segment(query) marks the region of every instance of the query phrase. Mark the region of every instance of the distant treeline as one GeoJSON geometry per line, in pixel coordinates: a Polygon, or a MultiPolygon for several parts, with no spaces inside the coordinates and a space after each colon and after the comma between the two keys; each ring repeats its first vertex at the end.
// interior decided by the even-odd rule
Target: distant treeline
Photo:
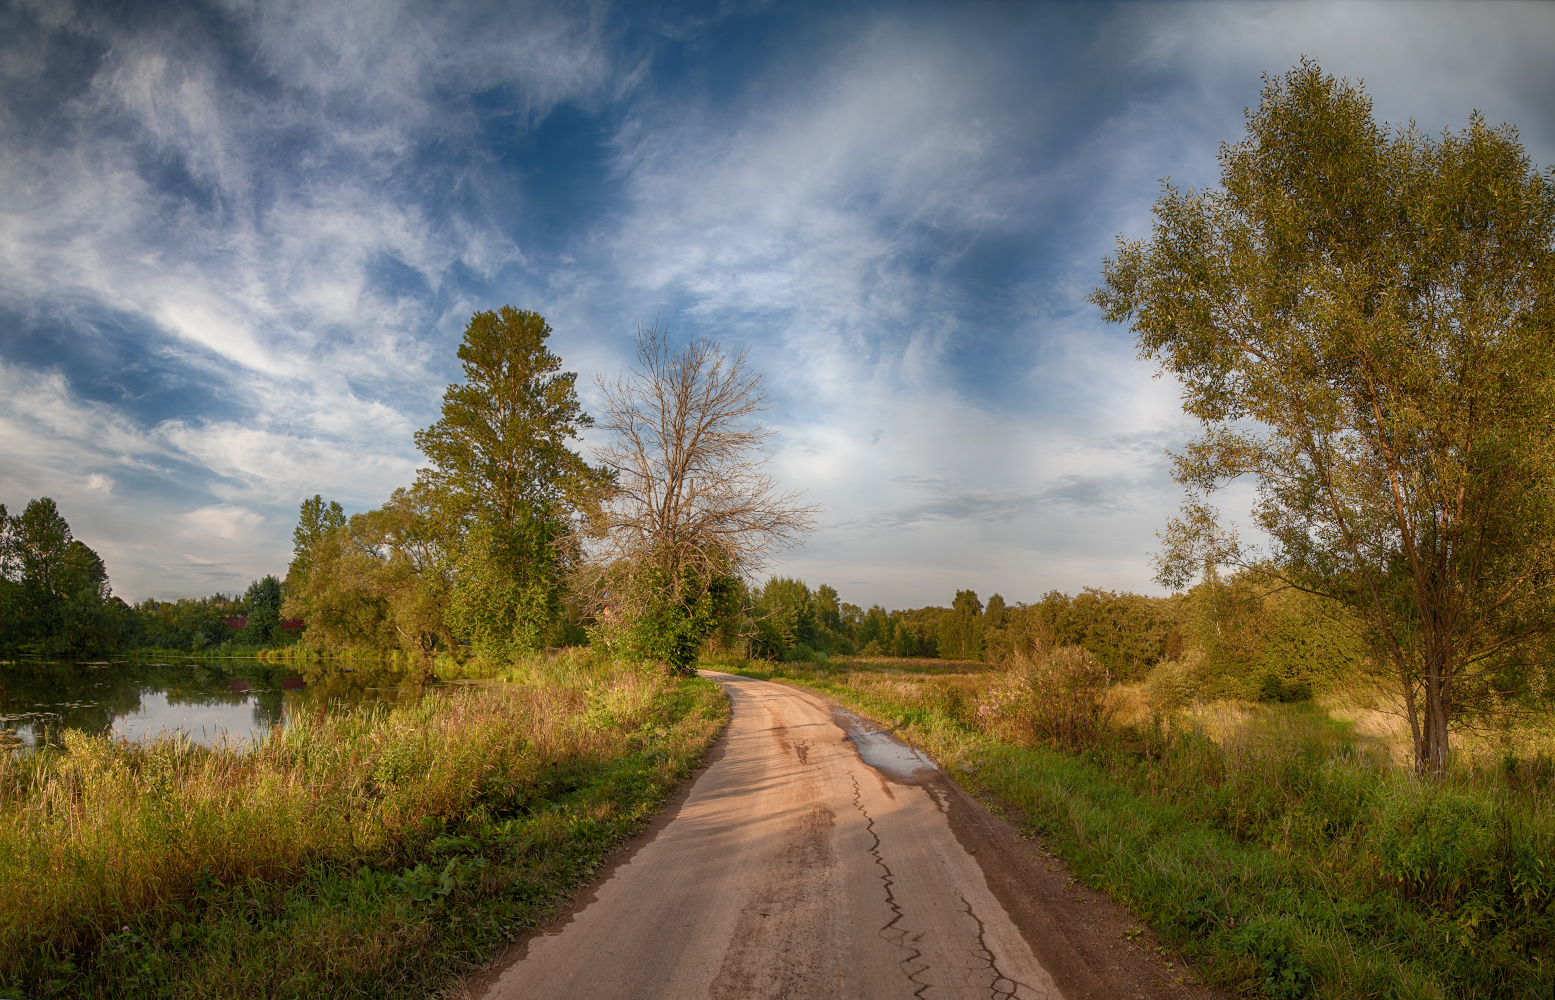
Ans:
{"type": "Polygon", "coordinates": [[[106,568],[98,553],[77,539],[52,498],[44,497],[30,501],[20,514],[11,515],[0,503],[0,653],[58,657],[92,657],[135,648],[197,650],[229,641],[249,645],[268,644],[277,638],[283,587],[273,575],[253,583],[245,594],[163,602],[150,599],[133,606],[113,595],[106,568]],[[247,617],[247,628],[235,631],[225,622],[226,617],[247,617]]]}
{"type": "MultiPolygon", "coordinates": [[[[1073,595],[1052,591],[1034,603],[1009,603],[997,592],[984,604],[973,590],[957,591],[950,605],[894,610],[846,603],[834,587],[774,576],[761,586],[742,587],[738,611],[724,618],[707,652],[777,660],[808,660],[817,654],[931,658],[1002,663],[1015,653],[1073,644],[1089,650],[1117,681],[1136,681],[1164,666],[1155,679],[1187,698],[1243,697],[1270,700],[1301,700],[1365,662],[1365,646],[1356,622],[1334,606],[1276,586],[1255,571],[1226,578],[1214,576],[1182,595],[1155,597],[1086,588],[1073,595]]],[[[44,497],[12,516],[0,504],[0,652],[83,658],[136,648],[199,650],[225,643],[261,645],[281,640],[279,625],[286,588],[274,575],[252,583],[245,594],[129,604],[112,595],[106,568],[97,553],[76,538],[52,499],[44,497]],[[234,631],[224,619],[246,616],[247,628],[234,631]]],[[[564,611],[549,642],[586,645],[592,620],[564,611]]],[[[299,525],[299,550],[310,526],[299,525]]],[[[389,614],[381,631],[394,636],[389,614]]]]}
{"type": "Polygon", "coordinates": [[[1037,602],[1008,604],[997,592],[984,605],[973,590],[958,591],[950,605],[888,611],[876,604],[867,610],[841,601],[836,590],[824,584],[813,591],[801,581],[776,577],[750,594],[749,656],[773,659],[807,659],[811,653],[892,657],[924,657],[1002,663],[1018,652],[1072,645],[1089,650],[1118,682],[1136,681],[1164,666],[1157,679],[1185,698],[1243,697],[1270,700],[1300,700],[1366,663],[1366,646],[1358,622],[1333,605],[1276,585],[1255,570],[1227,578],[1213,576],[1184,594],[1156,597],[1086,588],[1073,596],[1054,590],[1037,602]]]}

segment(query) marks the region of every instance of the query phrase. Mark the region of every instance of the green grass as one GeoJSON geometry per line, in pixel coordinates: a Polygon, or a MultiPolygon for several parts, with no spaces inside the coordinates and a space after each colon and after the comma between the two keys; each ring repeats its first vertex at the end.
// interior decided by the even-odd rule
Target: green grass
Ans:
{"type": "Polygon", "coordinates": [[[519,931],[542,920],[596,870],[608,852],[655,811],[722,727],[727,707],[715,684],[630,667],[568,660],[513,669],[506,680],[430,691],[413,705],[367,706],[293,721],[251,749],[208,749],[172,737],[141,747],[74,735],[63,750],[0,758],[0,988],[8,995],[106,997],[426,997],[519,931]]]}
{"type": "Polygon", "coordinates": [[[1370,756],[1325,714],[1306,705],[1264,709],[1234,737],[1216,742],[1188,727],[1160,723],[1115,731],[1100,744],[1068,753],[1040,745],[977,711],[995,676],[940,676],[792,664],[745,672],[804,684],[891,725],[934,756],[958,782],[1012,804],[1085,881],[1122,901],[1192,959],[1210,982],[1269,997],[1549,997],[1555,994],[1555,827],[1549,770],[1521,762],[1509,772],[1462,768],[1440,787],[1425,783],[1370,756]]]}

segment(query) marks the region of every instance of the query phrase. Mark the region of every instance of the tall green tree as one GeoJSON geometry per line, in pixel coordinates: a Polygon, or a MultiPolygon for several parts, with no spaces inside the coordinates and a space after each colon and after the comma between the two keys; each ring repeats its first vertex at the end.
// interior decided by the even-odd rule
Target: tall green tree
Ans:
{"type": "Polygon", "coordinates": [[[421,473],[422,482],[452,498],[462,508],[496,524],[513,524],[542,514],[561,519],[598,508],[604,477],[568,445],[594,422],[582,408],[576,393],[576,373],[561,372],[561,359],[546,346],[552,330],[540,314],[504,306],[496,312],[479,312],[470,317],[458,355],[466,381],[447,387],[439,421],[415,435],[415,442],[433,465],[421,473]]]}
{"type": "Polygon", "coordinates": [[[245,593],[243,599],[247,620],[244,639],[252,645],[272,641],[279,625],[284,598],[283,583],[273,575],[268,575],[259,580],[253,581],[245,593]]]}
{"type": "Polygon", "coordinates": [[[332,533],[346,524],[346,515],[341,505],[336,501],[325,502],[320,494],[302,501],[297,525],[294,531],[294,557],[288,569],[288,583],[294,574],[297,578],[295,582],[298,587],[311,568],[316,554],[327,541],[332,533]]]}
{"type": "MultiPolygon", "coordinates": [[[[12,531],[12,545],[15,559],[25,585],[41,600],[46,595],[57,595],[64,586],[72,568],[79,572],[91,573],[92,567],[87,563],[71,568],[70,547],[74,537],[71,529],[52,498],[42,497],[28,503],[21,514],[14,519],[12,531]]],[[[74,562],[82,563],[78,554],[74,562]]]]}
{"type": "Polygon", "coordinates": [[[887,655],[895,649],[896,629],[897,622],[880,604],[874,604],[863,614],[855,635],[855,641],[861,652],[867,655],[887,655]]]}
{"type": "MultiPolygon", "coordinates": [[[[280,615],[302,620],[309,644],[317,645],[322,641],[320,632],[310,630],[321,620],[313,600],[332,588],[334,581],[312,581],[315,566],[327,563],[334,566],[343,549],[336,534],[345,528],[347,517],[341,504],[336,501],[326,502],[319,494],[301,501],[298,522],[294,530],[294,554],[283,585],[284,600],[280,615]]],[[[182,634],[186,629],[181,626],[170,629],[170,635],[182,634]]]]}
{"type": "Polygon", "coordinates": [[[843,629],[842,608],[839,594],[835,588],[823,583],[814,592],[814,603],[818,627],[840,633],[843,629]]]}
{"type": "Polygon", "coordinates": [[[816,648],[829,654],[853,654],[856,650],[853,640],[853,630],[856,620],[863,614],[857,607],[841,603],[838,591],[824,582],[815,590],[813,600],[817,622],[816,648]]]}
{"type": "Polygon", "coordinates": [[[112,595],[106,568],[97,553],[75,537],[52,498],[44,497],[29,502],[21,514],[9,518],[5,541],[9,574],[16,577],[6,589],[6,641],[50,655],[97,655],[118,647],[134,629],[129,608],[112,595]]]}
{"type": "Polygon", "coordinates": [[[1190,491],[1183,517],[1168,527],[1160,579],[1179,588],[1209,561],[1254,562],[1205,499],[1220,486],[1245,474],[1259,485],[1255,520],[1273,541],[1270,565],[1287,584],[1349,606],[1364,620],[1377,655],[1392,666],[1413,732],[1416,764],[1422,773],[1443,774],[1453,722],[1476,710],[1492,710],[1529,684],[1528,651],[1550,636],[1555,546],[1555,185],[1534,168],[1510,126],[1488,127],[1476,113],[1465,130],[1435,136],[1378,125],[1363,90],[1304,62],[1281,79],[1268,79],[1242,142],[1221,147],[1221,186],[1187,193],[1166,186],[1149,240],[1122,240],[1092,297],[1109,321],[1132,323],[1141,353],[1182,383],[1185,409],[1204,423],[1205,434],[1176,459],[1175,476],[1190,491]]]}
{"type": "Polygon", "coordinates": [[[973,590],[961,590],[956,593],[949,613],[941,617],[937,640],[938,653],[942,658],[964,660],[979,660],[982,653],[982,603],[973,590]]]}
{"type": "Polygon", "coordinates": [[[465,380],[445,391],[440,420],[415,435],[416,443],[432,464],[420,473],[417,488],[442,506],[446,546],[459,552],[453,610],[458,628],[485,652],[504,656],[534,648],[558,620],[563,579],[577,558],[576,533],[582,521],[596,520],[610,481],[608,473],[591,466],[568,445],[593,423],[576,397],[576,373],[561,372],[561,359],[546,345],[552,329],[538,313],[507,307],[471,316],[458,352],[465,380]]]}
{"type": "Polygon", "coordinates": [[[7,649],[21,641],[22,588],[13,539],[13,529],[12,520],[4,504],[0,504],[0,650],[7,649]]]}

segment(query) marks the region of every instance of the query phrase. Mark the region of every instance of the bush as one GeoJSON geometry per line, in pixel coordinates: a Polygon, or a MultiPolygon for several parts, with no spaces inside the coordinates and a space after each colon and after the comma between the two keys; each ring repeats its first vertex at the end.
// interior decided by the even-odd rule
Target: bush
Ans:
{"type": "Polygon", "coordinates": [[[1104,736],[1110,714],[1106,700],[1111,677],[1093,654],[1079,646],[1066,646],[1039,653],[1015,652],[1003,677],[991,687],[978,709],[978,718],[995,733],[1024,745],[1047,744],[1060,747],[1078,748],[1099,742],[1104,736]]]}

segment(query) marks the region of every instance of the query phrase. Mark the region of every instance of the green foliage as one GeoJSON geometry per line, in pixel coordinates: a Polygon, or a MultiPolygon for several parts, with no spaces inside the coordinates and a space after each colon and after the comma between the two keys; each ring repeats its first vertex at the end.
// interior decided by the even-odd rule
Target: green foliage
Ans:
{"type": "Polygon", "coordinates": [[[1139,595],[1086,588],[1072,599],[1052,592],[1043,598],[1039,612],[1051,633],[1053,642],[1058,645],[1076,645],[1089,650],[1117,679],[1138,678],[1162,657],[1168,630],[1173,621],[1175,609],[1172,602],[1146,598],[1139,595]]]}
{"type": "Polygon", "coordinates": [[[147,599],[134,607],[136,623],[135,644],[141,647],[159,649],[177,649],[197,652],[228,640],[233,634],[223,619],[244,613],[242,605],[232,598],[219,594],[205,599],[181,599],[175,602],[163,602],[147,599]]]}
{"type": "Polygon", "coordinates": [[[985,629],[998,629],[1003,627],[1006,622],[1007,605],[1003,597],[996,592],[990,598],[985,611],[984,625],[985,629]]]}
{"type": "Polygon", "coordinates": [[[862,616],[856,628],[855,641],[863,655],[889,655],[895,648],[899,621],[879,605],[875,603],[862,616]]]}
{"type": "Polygon", "coordinates": [[[380,554],[398,571],[387,604],[402,646],[428,653],[464,638],[483,656],[506,660],[534,650],[560,629],[563,580],[577,554],[574,517],[596,515],[610,477],[589,465],[566,444],[593,422],[577,402],[575,373],[559,373],[561,361],[545,344],[552,330],[537,313],[504,308],[471,316],[459,353],[466,381],[447,388],[439,421],[416,434],[416,443],[431,461],[411,491],[401,491],[379,517],[382,522],[396,506],[408,530],[379,543],[380,554]],[[418,540],[410,559],[398,558],[411,534],[418,540]]]}
{"type": "Polygon", "coordinates": [[[680,588],[671,588],[662,582],[652,582],[642,591],[641,606],[629,620],[628,649],[633,656],[667,663],[679,672],[688,673],[708,639],[715,633],[723,621],[740,610],[740,584],[736,578],[719,575],[704,583],[691,568],[683,572],[680,588]]]}
{"type": "Polygon", "coordinates": [[[1328,690],[1345,678],[1353,678],[1370,668],[1364,625],[1343,606],[1285,587],[1265,573],[1254,570],[1224,578],[1213,572],[1181,601],[1179,625],[1195,654],[1196,696],[1203,698],[1235,698],[1270,701],[1301,701],[1328,690]]]}
{"type": "Polygon", "coordinates": [[[945,659],[974,660],[981,659],[983,647],[982,605],[974,590],[957,591],[949,614],[942,616],[936,636],[936,644],[939,655],[945,659]]]}
{"type": "Polygon", "coordinates": [[[243,600],[247,622],[241,641],[249,645],[260,645],[272,642],[278,630],[284,598],[283,585],[274,575],[267,575],[263,579],[253,582],[244,594],[243,600]]]}
{"type": "Polygon", "coordinates": [[[958,591],[952,606],[890,611],[876,605],[862,612],[824,584],[813,592],[801,581],[777,577],[750,593],[736,648],[759,660],[794,661],[792,650],[799,644],[829,656],[857,654],[871,657],[971,659],[1002,665],[1038,659],[1063,646],[1084,649],[1111,681],[1140,681],[1166,663],[1183,698],[1230,698],[1283,702],[1303,701],[1330,690],[1344,678],[1373,671],[1363,623],[1341,606],[1288,587],[1259,568],[1224,577],[1214,574],[1185,594],[1159,598],[1087,588],[1073,596],[1054,591],[1035,604],[1009,604],[996,593],[982,610],[974,591],[958,591]]]}
{"type": "MultiPolygon", "coordinates": [[[[1016,656],[1035,653],[1058,646],[1076,646],[1086,649],[1116,679],[1138,678],[1165,657],[1181,615],[1176,598],[1158,598],[1086,588],[1073,597],[1053,590],[1036,604],[1007,605],[1001,595],[993,595],[982,621],[983,660],[1000,664],[1016,656]]],[[[1173,650],[1181,657],[1182,638],[1179,630],[1173,650]]]]}
{"type": "Polygon", "coordinates": [[[446,619],[452,570],[445,540],[447,528],[442,509],[426,491],[399,489],[382,508],[350,516],[346,523],[323,534],[308,553],[308,575],[289,584],[283,613],[305,620],[305,643],[322,650],[363,649],[381,651],[401,649],[425,658],[438,649],[451,649],[457,644],[446,619]]]}
{"type": "Polygon", "coordinates": [[[134,616],[124,602],[113,597],[105,567],[98,554],[75,537],[51,497],[30,501],[21,514],[12,516],[0,505],[0,647],[48,656],[100,655],[120,646],[135,634],[134,616]]]}
{"type": "Polygon", "coordinates": [[[294,531],[294,557],[288,569],[288,582],[293,582],[292,578],[296,576],[295,585],[300,585],[310,571],[316,555],[335,531],[346,526],[346,516],[343,508],[337,501],[331,501],[326,505],[321,495],[302,501],[298,523],[294,531]]]}
{"type": "Polygon", "coordinates": [[[539,648],[556,625],[560,611],[557,589],[543,570],[525,581],[514,569],[525,565],[522,557],[513,555],[511,550],[522,545],[523,531],[504,531],[481,523],[467,535],[447,615],[449,626],[458,634],[466,637],[482,657],[503,661],[523,656],[539,648]]]}
{"type": "MultiPolygon", "coordinates": [[[[756,633],[751,655],[760,658],[783,659],[791,647],[802,643],[813,650],[819,643],[820,618],[817,597],[802,581],[773,576],[761,589],[752,592],[750,615],[755,621],[756,633]]],[[[835,596],[835,592],[823,584],[823,588],[835,596]]]]}
{"type": "Polygon", "coordinates": [[[608,479],[566,445],[593,422],[577,401],[575,373],[558,373],[562,362],[546,345],[551,329],[541,315],[504,306],[496,312],[478,312],[471,317],[458,352],[466,382],[447,387],[440,420],[415,435],[416,444],[433,464],[421,472],[421,483],[447,497],[460,513],[494,524],[538,523],[595,508],[608,479]]]}
{"type": "Polygon", "coordinates": [[[315,497],[302,503],[285,613],[305,620],[305,642],[318,649],[402,650],[426,660],[468,642],[484,657],[502,660],[519,657],[562,635],[580,636],[576,621],[563,621],[563,580],[578,557],[577,518],[595,516],[610,479],[566,446],[593,422],[577,402],[575,373],[559,373],[560,359],[545,346],[551,330],[539,314],[506,308],[473,314],[458,353],[466,381],[447,387],[439,421],[416,434],[415,441],[431,462],[411,488],[396,490],[384,507],[346,518],[340,506],[315,497]]]}

